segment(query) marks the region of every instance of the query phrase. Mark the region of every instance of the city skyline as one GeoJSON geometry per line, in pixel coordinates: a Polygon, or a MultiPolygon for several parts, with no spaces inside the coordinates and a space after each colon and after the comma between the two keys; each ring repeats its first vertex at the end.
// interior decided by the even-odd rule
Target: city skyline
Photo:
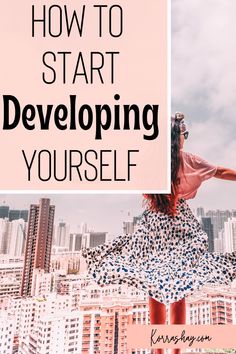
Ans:
{"type": "MultiPolygon", "coordinates": [[[[37,225],[40,219],[38,219],[38,211],[43,210],[40,206],[43,201],[50,203],[51,198],[39,198],[37,203],[31,203],[29,209],[21,210],[17,210],[11,209],[9,205],[0,205],[0,255],[8,255],[11,257],[22,257],[27,242],[31,228],[37,233],[37,225]],[[36,216],[35,223],[32,218],[32,214],[36,216]],[[29,220],[25,219],[29,214],[29,220]]],[[[104,229],[100,230],[83,221],[79,223],[79,230],[75,231],[67,221],[62,219],[54,220],[56,205],[53,205],[53,223],[51,226],[52,233],[50,241],[53,247],[52,254],[67,252],[79,252],[82,246],[91,247],[107,242],[120,234],[119,230],[114,230],[113,235],[104,229]]],[[[235,235],[236,209],[227,210],[213,209],[207,209],[201,206],[194,209],[193,212],[201,224],[203,229],[208,234],[208,240],[209,252],[221,252],[234,251],[236,242],[235,235]],[[227,243],[229,247],[224,247],[227,243]]],[[[123,212],[120,222],[122,226],[122,234],[130,234],[134,233],[142,214],[132,215],[129,211],[127,213],[123,212]]],[[[32,234],[33,239],[37,236],[32,234]]],[[[46,208],[45,213],[47,214],[46,208]]]]}
{"type": "MultiPolygon", "coordinates": [[[[67,222],[61,221],[54,223],[54,211],[57,207],[54,200],[36,195],[37,200],[31,201],[30,205],[25,252],[24,258],[7,254],[0,255],[0,308],[2,315],[0,322],[0,331],[4,340],[0,346],[5,349],[6,354],[16,353],[21,354],[37,353],[41,354],[75,352],[84,352],[92,354],[101,352],[127,354],[127,339],[126,332],[128,323],[141,324],[150,324],[150,319],[148,307],[147,294],[140,290],[129,286],[116,284],[103,288],[98,287],[93,281],[86,276],[86,269],[81,261],[79,252],[83,243],[87,247],[95,247],[106,242],[106,232],[91,232],[85,222],[81,226],[81,234],[70,233],[70,228],[67,222]],[[50,250],[54,237],[54,244],[51,255],[50,250]],[[55,232],[53,237],[53,227],[55,232]]],[[[201,325],[212,324],[236,324],[236,281],[229,286],[207,286],[186,299],[186,316],[187,324],[201,325]]],[[[236,211],[220,210],[207,210],[202,206],[195,210],[196,215],[203,224],[203,229],[208,233],[210,253],[216,247],[219,252],[235,251],[236,239],[236,211]]],[[[21,219],[8,221],[9,214],[1,217],[3,237],[16,242],[17,233],[4,234],[4,222],[11,231],[9,225],[25,221],[21,219]]],[[[130,233],[134,232],[139,218],[127,213],[129,221],[125,218],[122,223],[124,233],[130,233]]],[[[93,200],[92,196],[85,201],[88,209],[93,200]]],[[[143,348],[143,353],[150,354],[150,349],[143,348]]],[[[67,206],[64,198],[63,210],[67,210],[67,206]]],[[[169,308],[167,314],[167,323],[169,323],[169,308]]],[[[113,203],[108,197],[107,202],[113,203]]],[[[2,208],[3,215],[6,208],[2,208]]],[[[67,195],[69,202],[71,196],[67,195]]]]}
{"type": "MultiPolygon", "coordinates": [[[[86,223],[91,228],[97,231],[104,231],[114,235],[118,233],[122,233],[122,227],[123,221],[131,220],[132,218],[140,215],[144,209],[143,205],[143,199],[142,195],[110,194],[0,194],[0,205],[6,204],[12,209],[29,209],[30,204],[38,203],[39,199],[44,197],[49,198],[56,208],[55,213],[55,224],[63,221],[70,225],[72,232],[79,232],[81,223],[86,223]]],[[[213,188],[214,181],[206,181],[200,189],[194,200],[188,200],[190,207],[194,209],[202,207],[206,210],[230,210],[236,209],[236,203],[233,199],[227,203],[221,202],[220,199],[218,204],[214,203],[207,203],[204,197],[209,187],[213,188]]]]}

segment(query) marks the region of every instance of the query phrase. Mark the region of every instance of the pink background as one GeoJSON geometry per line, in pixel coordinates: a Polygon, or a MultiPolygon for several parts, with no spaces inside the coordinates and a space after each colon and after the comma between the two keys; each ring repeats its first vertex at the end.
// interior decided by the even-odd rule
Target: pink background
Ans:
{"type": "Polygon", "coordinates": [[[150,345],[151,331],[157,329],[157,333],[152,337],[157,339],[158,335],[162,335],[167,336],[171,339],[171,336],[176,336],[180,337],[183,330],[185,331],[185,337],[192,336],[199,337],[203,337],[208,336],[213,339],[210,341],[206,340],[202,342],[196,342],[196,340],[192,346],[187,345],[190,343],[188,341],[184,342],[180,342],[177,344],[170,343],[172,344],[158,342],[151,348],[187,348],[192,349],[209,348],[236,348],[236,329],[235,325],[128,325],[127,332],[127,343],[129,348],[147,348],[151,347],[150,345]]]}
{"type": "MultiPolygon", "coordinates": [[[[103,140],[94,142],[94,130],[84,132],[80,130],[70,131],[60,131],[52,126],[49,131],[40,131],[38,127],[35,131],[28,131],[20,124],[12,131],[3,131],[1,122],[1,143],[0,156],[1,170],[0,189],[24,190],[33,189],[100,190],[112,190],[165,191],[169,190],[169,165],[168,133],[167,62],[167,0],[149,0],[144,3],[136,2],[118,1],[124,11],[124,35],[118,39],[106,35],[102,39],[97,36],[97,12],[91,7],[97,2],[86,0],[88,21],[85,17],[85,30],[83,39],[73,34],[69,39],[65,36],[57,38],[36,36],[36,38],[31,38],[31,1],[18,2],[12,1],[1,3],[0,20],[1,52],[1,62],[0,71],[2,95],[13,95],[17,97],[23,107],[27,104],[64,104],[69,106],[69,94],[77,95],[78,106],[87,103],[91,105],[98,104],[110,104],[112,108],[115,103],[113,96],[117,93],[121,95],[120,105],[135,103],[139,105],[140,109],[146,104],[159,104],[159,137],[152,141],[145,141],[142,137],[144,132],[117,131],[103,131],[103,140]],[[120,174],[126,170],[126,150],[131,149],[139,149],[141,153],[133,155],[138,166],[132,169],[133,182],[78,182],[77,178],[72,182],[59,182],[52,180],[48,182],[40,182],[37,173],[33,173],[31,182],[27,182],[27,169],[21,152],[22,148],[30,157],[34,150],[57,150],[58,154],[70,149],[87,150],[92,148],[96,150],[103,149],[117,149],[122,160],[119,165],[120,174]],[[54,52],[67,50],[74,52],[68,62],[70,68],[74,68],[78,52],[82,51],[86,61],[88,51],[104,51],[114,50],[122,53],[117,57],[116,74],[116,83],[112,85],[108,81],[103,85],[98,83],[91,85],[87,85],[82,81],[73,85],[69,84],[63,85],[60,81],[51,85],[45,85],[40,77],[44,69],[41,58],[43,53],[49,50],[54,52]]],[[[79,8],[78,3],[66,3],[68,10],[74,10],[79,8]]],[[[39,11],[45,2],[37,0],[36,5],[39,11]]],[[[58,160],[63,168],[62,160],[59,155],[58,160]]],[[[55,3],[47,0],[47,6],[55,3]]],[[[110,73],[104,72],[104,77],[110,73]]],[[[61,6],[65,3],[58,2],[61,6]]],[[[0,103],[2,109],[2,97],[0,103]]]]}

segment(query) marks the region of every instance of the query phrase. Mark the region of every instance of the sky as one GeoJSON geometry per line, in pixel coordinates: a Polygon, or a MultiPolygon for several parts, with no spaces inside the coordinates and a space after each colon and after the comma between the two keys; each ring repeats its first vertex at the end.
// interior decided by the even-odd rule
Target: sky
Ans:
{"type": "MultiPolygon", "coordinates": [[[[185,114],[190,133],[189,138],[185,145],[184,149],[200,156],[216,165],[236,169],[236,48],[235,44],[236,32],[236,1],[230,0],[172,0],[172,112],[181,111],[185,114]]],[[[52,203],[56,204],[56,221],[63,220],[69,223],[73,232],[77,230],[80,223],[85,222],[98,231],[107,231],[112,234],[122,233],[122,221],[142,213],[142,197],[138,195],[119,195],[115,194],[107,195],[94,194],[86,195],[57,195],[43,195],[51,198],[52,203]]],[[[189,201],[192,207],[202,206],[208,209],[236,209],[236,182],[220,180],[213,178],[203,184],[194,200],[189,201]]],[[[41,195],[27,195],[0,195],[0,206],[4,201],[12,208],[28,208],[30,203],[36,203],[41,195]]]]}
{"type": "MultiPolygon", "coordinates": [[[[185,146],[185,150],[197,154],[215,165],[236,169],[236,77],[236,49],[235,45],[236,31],[235,17],[236,13],[236,1],[228,0],[172,0],[172,112],[180,111],[184,112],[189,126],[190,133],[189,140],[185,146]]],[[[193,201],[193,205],[200,204],[210,208],[236,208],[236,183],[213,178],[205,183],[198,193],[197,198],[193,201]]]]}
{"type": "Polygon", "coordinates": [[[140,195],[108,194],[67,194],[63,195],[59,194],[18,194],[6,195],[0,194],[0,205],[9,205],[10,207],[15,209],[20,208],[27,209],[31,203],[38,203],[40,197],[45,197],[50,198],[52,204],[56,206],[55,211],[55,224],[62,220],[69,224],[71,232],[77,232],[81,223],[86,222],[88,226],[96,231],[105,231],[114,236],[122,233],[122,225],[123,221],[128,221],[132,220],[133,216],[137,216],[141,214],[142,210],[142,199],[140,195]]]}

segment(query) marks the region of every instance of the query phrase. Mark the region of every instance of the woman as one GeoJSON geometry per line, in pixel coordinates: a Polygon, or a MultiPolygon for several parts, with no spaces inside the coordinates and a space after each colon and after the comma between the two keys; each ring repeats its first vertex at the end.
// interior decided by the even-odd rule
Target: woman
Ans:
{"type": "MultiPolygon", "coordinates": [[[[185,306],[185,298],[201,288],[205,283],[230,284],[236,276],[236,253],[217,254],[208,252],[207,234],[203,231],[200,224],[193,214],[186,201],[195,197],[196,193],[202,182],[212,177],[236,181],[236,171],[214,166],[197,156],[183,151],[184,140],[189,136],[184,119],[184,114],[177,113],[172,117],[171,140],[171,157],[172,161],[171,170],[171,194],[150,194],[144,195],[147,206],[143,213],[136,232],[119,236],[109,243],[91,249],[83,248],[81,253],[86,259],[89,274],[98,285],[103,286],[116,283],[121,284],[125,283],[144,291],[149,295],[150,324],[166,324],[166,305],[170,305],[170,320],[172,324],[185,324],[186,311],[185,306]]],[[[156,349],[156,353],[161,354],[165,351],[161,349],[156,349]]],[[[172,351],[176,354],[180,353],[179,348],[172,351]]]]}

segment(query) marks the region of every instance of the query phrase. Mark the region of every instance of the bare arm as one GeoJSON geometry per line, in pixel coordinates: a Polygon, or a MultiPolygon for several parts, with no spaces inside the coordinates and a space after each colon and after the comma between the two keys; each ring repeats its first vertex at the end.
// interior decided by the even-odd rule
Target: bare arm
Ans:
{"type": "Polygon", "coordinates": [[[218,166],[217,169],[216,174],[213,176],[216,178],[227,180],[236,181],[236,170],[234,170],[218,166]]]}

